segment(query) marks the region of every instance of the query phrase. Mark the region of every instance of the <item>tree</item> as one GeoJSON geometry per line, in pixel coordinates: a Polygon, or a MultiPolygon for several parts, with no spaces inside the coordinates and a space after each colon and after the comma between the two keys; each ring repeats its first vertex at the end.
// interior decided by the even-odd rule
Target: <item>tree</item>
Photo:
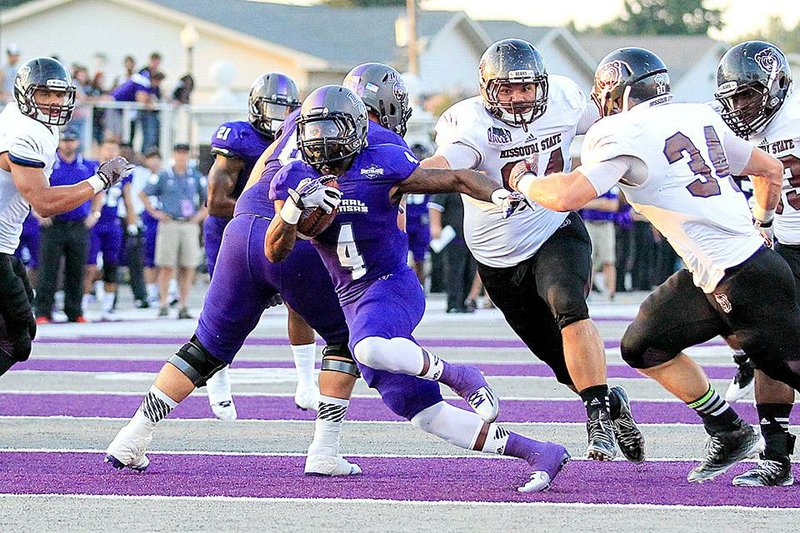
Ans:
{"type": "Polygon", "coordinates": [[[323,0],[319,3],[331,7],[355,8],[374,7],[389,7],[406,6],[406,0],[323,0]]]}
{"type": "Polygon", "coordinates": [[[618,18],[600,27],[602,32],[615,35],[701,35],[706,34],[710,28],[721,29],[723,25],[720,9],[708,9],[703,6],[703,0],[624,0],[624,13],[618,18]]]}
{"type": "Polygon", "coordinates": [[[800,23],[792,29],[787,29],[782,20],[778,17],[773,16],[769,18],[767,23],[763,30],[757,31],[737,38],[733,42],[740,42],[750,40],[760,40],[769,42],[775,44],[785,53],[800,53],[800,23]]]}

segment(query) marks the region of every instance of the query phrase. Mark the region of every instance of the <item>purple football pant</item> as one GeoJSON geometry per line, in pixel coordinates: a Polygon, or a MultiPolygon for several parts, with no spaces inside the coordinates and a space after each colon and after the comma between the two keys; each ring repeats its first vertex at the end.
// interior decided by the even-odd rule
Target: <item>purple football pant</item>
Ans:
{"type": "Polygon", "coordinates": [[[141,219],[143,226],[142,236],[143,256],[143,266],[147,268],[155,268],[155,252],[158,224],[158,220],[153,217],[146,211],[141,214],[141,219]]]}
{"type": "Polygon", "coordinates": [[[208,216],[203,225],[205,252],[206,250],[207,268],[209,276],[213,276],[213,274],[220,248],[224,229],[231,219],[212,216],[208,216]]]}
{"type": "Polygon", "coordinates": [[[215,269],[199,319],[196,335],[205,348],[214,356],[230,364],[248,336],[256,326],[271,298],[280,293],[284,301],[296,311],[329,344],[348,343],[348,328],[329,275],[316,251],[309,242],[298,241],[292,253],[281,263],[275,264],[268,261],[264,253],[264,241],[269,223],[267,219],[249,214],[240,214],[230,221],[224,231],[215,269]]]}
{"type": "Polygon", "coordinates": [[[21,259],[27,268],[32,269],[37,269],[38,265],[40,241],[40,230],[38,222],[33,216],[29,216],[24,222],[19,245],[14,255],[21,259]]]}
{"type": "Polygon", "coordinates": [[[415,262],[424,261],[431,238],[430,231],[430,226],[421,222],[409,220],[407,224],[407,230],[409,241],[409,249],[415,262]]]}
{"type": "MultiPolygon", "coordinates": [[[[350,350],[361,340],[368,337],[394,338],[399,337],[415,341],[412,334],[422,318],[425,308],[424,293],[414,272],[408,268],[385,279],[379,279],[373,283],[359,299],[343,308],[350,331],[350,350]]],[[[385,404],[396,414],[409,420],[425,409],[443,401],[438,382],[423,379],[409,375],[375,370],[359,363],[358,365],[365,380],[370,387],[378,390],[385,404]]]]}
{"type": "Polygon", "coordinates": [[[113,266],[118,266],[122,255],[124,241],[123,230],[118,219],[110,223],[98,224],[93,227],[90,235],[88,256],[86,264],[91,265],[96,265],[98,254],[102,252],[104,265],[113,266]]]}

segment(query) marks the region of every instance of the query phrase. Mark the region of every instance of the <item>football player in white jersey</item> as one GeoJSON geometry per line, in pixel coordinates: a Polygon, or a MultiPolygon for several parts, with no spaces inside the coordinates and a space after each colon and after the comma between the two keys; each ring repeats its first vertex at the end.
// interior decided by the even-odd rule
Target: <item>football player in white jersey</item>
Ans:
{"type": "Polygon", "coordinates": [[[14,100],[8,103],[0,115],[0,375],[4,374],[12,365],[29,357],[36,328],[31,306],[33,294],[23,265],[13,254],[18,245],[23,223],[31,208],[41,217],[49,217],[73,209],[120,180],[130,170],[125,158],[117,157],[102,164],[95,175],[75,185],[53,187],[49,186],[49,177],[53,167],[59,135],[57,127],[65,125],[71,118],[75,102],[75,90],[69,73],[61,63],[51,58],[41,57],[26,62],[17,73],[14,84],[14,100]]]}
{"type": "MultiPolygon", "coordinates": [[[[722,107],[721,116],[734,133],[778,158],[784,165],[784,183],[774,222],[775,249],[789,264],[795,279],[795,298],[800,301],[800,189],[800,91],[792,91],[791,70],[784,54],[777,46],[761,41],[748,41],[732,47],[722,58],[717,70],[717,90],[715,97],[722,107]]],[[[787,431],[795,394],[790,386],[772,379],[761,371],[755,370],[755,400],[762,434],[766,442],[766,448],[757,466],[734,479],[732,484],[742,486],[788,486],[793,484],[790,456],[793,452],[795,437],[787,431]]]]}
{"type": "Polygon", "coordinates": [[[539,177],[527,171],[536,161],[523,161],[511,175],[511,186],[546,207],[563,212],[576,209],[618,184],[634,209],[646,217],[664,235],[689,268],[676,273],[647,298],[621,340],[621,353],[627,364],[654,379],[698,413],[710,438],[706,457],[687,477],[692,483],[713,479],[737,462],[764,450],[764,440],[715,391],[701,368],[682,351],[717,336],[735,336],[757,369],[800,390],[800,309],[794,297],[794,276],[785,261],[766,245],[758,229],[770,226],[780,194],[783,166],[778,160],[735,135],[710,105],[671,103],[668,71],[659,57],[641,48],[623,48],[604,57],[596,72],[592,97],[603,116],[587,133],[582,152],[582,165],[574,171],[539,177]],[[752,213],[731,175],[751,175],[756,194],[752,213]]]}
{"type": "MultiPolygon", "coordinates": [[[[578,393],[587,409],[588,457],[597,460],[613,460],[618,446],[628,460],[638,463],[644,460],[644,440],[631,415],[627,395],[621,387],[608,388],[604,344],[589,314],[586,302],[591,276],[591,240],[578,214],[556,212],[531,202],[526,209],[505,220],[495,205],[464,196],[464,236],[478,264],[478,271],[491,301],[501,310],[510,326],[536,356],[548,364],[559,381],[578,393]]],[[[537,172],[543,174],[570,169],[570,146],[576,134],[583,134],[599,116],[573,81],[562,76],[548,75],[540,52],[525,40],[507,39],[491,44],[482,56],[479,67],[481,95],[455,104],[443,114],[436,126],[437,153],[423,162],[422,167],[478,170],[507,187],[511,169],[520,161],[535,154],[538,158],[537,172]]]]}

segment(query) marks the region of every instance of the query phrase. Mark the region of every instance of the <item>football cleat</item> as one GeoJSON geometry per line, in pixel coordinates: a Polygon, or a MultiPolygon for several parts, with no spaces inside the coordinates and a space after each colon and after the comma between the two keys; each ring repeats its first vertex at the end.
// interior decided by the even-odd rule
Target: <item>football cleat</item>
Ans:
{"type": "Polygon", "coordinates": [[[477,414],[487,423],[491,423],[495,421],[499,414],[499,400],[490,387],[485,378],[478,368],[468,365],[453,365],[460,367],[460,376],[457,382],[449,386],[453,391],[464,399],[477,414]]]}
{"type": "Polygon", "coordinates": [[[529,481],[517,489],[520,492],[541,492],[549,490],[553,481],[558,474],[570,460],[570,455],[564,447],[557,444],[545,442],[541,444],[544,449],[534,455],[536,456],[529,462],[535,469],[531,474],[529,481]]]}
{"type": "Polygon", "coordinates": [[[588,459],[600,461],[609,461],[614,459],[617,453],[617,446],[615,434],[615,424],[611,421],[606,411],[598,411],[598,417],[587,420],[588,445],[586,455],[588,459]]]}
{"type": "Polygon", "coordinates": [[[734,478],[732,482],[733,486],[754,487],[779,486],[791,486],[794,482],[790,461],[786,462],[763,459],[761,459],[754,468],[734,478]]]}
{"type": "Polygon", "coordinates": [[[701,483],[713,479],[727,471],[730,467],[742,460],[755,455],[764,451],[766,441],[748,424],[742,422],[737,429],[710,436],[706,443],[707,455],[697,467],[689,473],[687,478],[689,482],[701,483]]]}
{"type": "Polygon", "coordinates": [[[224,420],[235,420],[238,416],[235,405],[232,398],[230,381],[229,376],[229,366],[225,366],[206,381],[207,391],[210,406],[217,419],[224,420]]]}
{"type": "Polygon", "coordinates": [[[147,447],[152,439],[152,431],[148,431],[146,435],[136,434],[129,424],[122,428],[107,448],[104,461],[117,469],[129,468],[135,471],[144,472],[149,465],[149,460],[145,454],[147,447]]]}
{"type": "Polygon", "coordinates": [[[319,396],[320,395],[318,387],[316,384],[309,386],[301,386],[299,383],[294,396],[296,407],[302,410],[318,410],[319,396]]]}
{"type": "Polygon", "coordinates": [[[754,368],[748,359],[738,365],[738,369],[727,390],[725,396],[726,401],[732,403],[744,399],[753,391],[755,383],[754,376],[754,368]]]}
{"type": "Polygon", "coordinates": [[[113,309],[112,310],[102,311],[101,314],[101,321],[108,322],[117,322],[121,320],[121,319],[116,313],[113,309]]]}
{"type": "Polygon", "coordinates": [[[645,440],[634,419],[631,412],[629,399],[626,390],[620,386],[615,386],[610,388],[610,393],[618,397],[620,401],[620,412],[618,417],[612,420],[614,427],[614,431],[619,448],[623,455],[627,460],[636,464],[642,463],[645,459],[645,440]]]}
{"type": "Polygon", "coordinates": [[[361,469],[357,464],[349,462],[340,455],[331,456],[320,454],[309,454],[306,459],[304,472],[306,475],[325,476],[345,476],[358,475],[362,473],[361,469]]]}

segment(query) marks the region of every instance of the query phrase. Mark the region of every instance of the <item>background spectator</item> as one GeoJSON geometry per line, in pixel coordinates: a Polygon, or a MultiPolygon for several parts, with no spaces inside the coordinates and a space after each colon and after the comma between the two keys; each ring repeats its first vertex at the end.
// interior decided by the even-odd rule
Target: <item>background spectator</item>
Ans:
{"type": "Polygon", "coordinates": [[[10,101],[13,97],[13,90],[15,77],[20,66],[19,60],[20,58],[20,50],[17,44],[11,43],[6,47],[6,61],[0,71],[0,100],[5,101],[10,101]]]}
{"type": "Polygon", "coordinates": [[[20,244],[15,252],[15,256],[19,257],[23,262],[26,267],[28,278],[32,286],[37,286],[37,279],[40,248],[40,218],[31,210],[25,220],[20,238],[20,244]]]}
{"type": "Polygon", "coordinates": [[[176,264],[178,268],[179,302],[180,307],[178,319],[192,318],[188,311],[188,297],[200,255],[200,225],[206,214],[206,182],[197,170],[188,166],[190,149],[188,144],[177,144],[173,151],[174,163],[172,167],[152,178],[140,195],[147,211],[159,221],[156,242],[156,264],[159,268],[159,289],[160,303],[159,316],[167,316],[169,307],[169,283],[173,276],[176,264]],[[161,207],[157,209],[152,206],[149,197],[156,197],[161,207]]]}
{"type": "Polygon", "coordinates": [[[592,262],[593,274],[601,270],[603,274],[603,290],[610,300],[615,299],[617,278],[616,274],[616,246],[615,221],[619,207],[619,201],[616,187],[601,196],[591,201],[581,210],[580,214],[584,221],[592,243],[592,262]]]}
{"type": "MultiPolygon", "coordinates": [[[[160,299],[158,285],[158,269],[155,263],[155,255],[158,221],[145,207],[141,194],[151,179],[156,179],[162,168],[162,160],[158,149],[151,149],[144,153],[145,160],[143,167],[138,167],[134,170],[132,182],[132,193],[141,203],[142,210],[140,219],[142,224],[141,242],[142,246],[142,254],[144,269],[144,277],[147,289],[147,301],[149,305],[157,305],[160,299]]],[[[161,208],[157,197],[149,197],[150,206],[156,210],[161,208]]]]}
{"type": "Polygon", "coordinates": [[[429,202],[430,230],[433,239],[441,239],[448,231],[453,236],[442,251],[443,257],[443,267],[447,297],[446,313],[466,313],[475,311],[474,307],[467,307],[466,303],[477,269],[477,264],[469,251],[463,236],[463,204],[460,195],[456,193],[434,195],[429,202]]]}
{"type": "Polygon", "coordinates": [[[133,294],[135,307],[140,308],[147,308],[149,305],[144,277],[144,268],[142,238],[143,229],[141,219],[145,207],[138,196],[152,174],[146,167],[141,166],[141,157],[135,153],[129,144],[120,145],[120,155],[136,165],[128,181],[123,188],[123,194],[126,199],[120,207],[119,212],[120,223],[125,229],[122,264],[126,265],[128,269],[130,287],[133,294]]]}
{"type": "MultiPolygon", "coordinates": [[[[52,322],[52,311],[61,261],[64,260],[64,310],[70,322],[85,322],[81,306],[81,299],[89,232],[99,218],[103,195],[96,195],[93,200],[89,200],[71,211],[42,221],[40,274],[36,291],[35,304],[38,324],[52,322]]],[[[96,161],[85,160],[78,151],[78,133],[68,128],[62,133],[51,177],[50,184],[54,186],[75,184],[93,175],[97,169],[96,161]]]]}

